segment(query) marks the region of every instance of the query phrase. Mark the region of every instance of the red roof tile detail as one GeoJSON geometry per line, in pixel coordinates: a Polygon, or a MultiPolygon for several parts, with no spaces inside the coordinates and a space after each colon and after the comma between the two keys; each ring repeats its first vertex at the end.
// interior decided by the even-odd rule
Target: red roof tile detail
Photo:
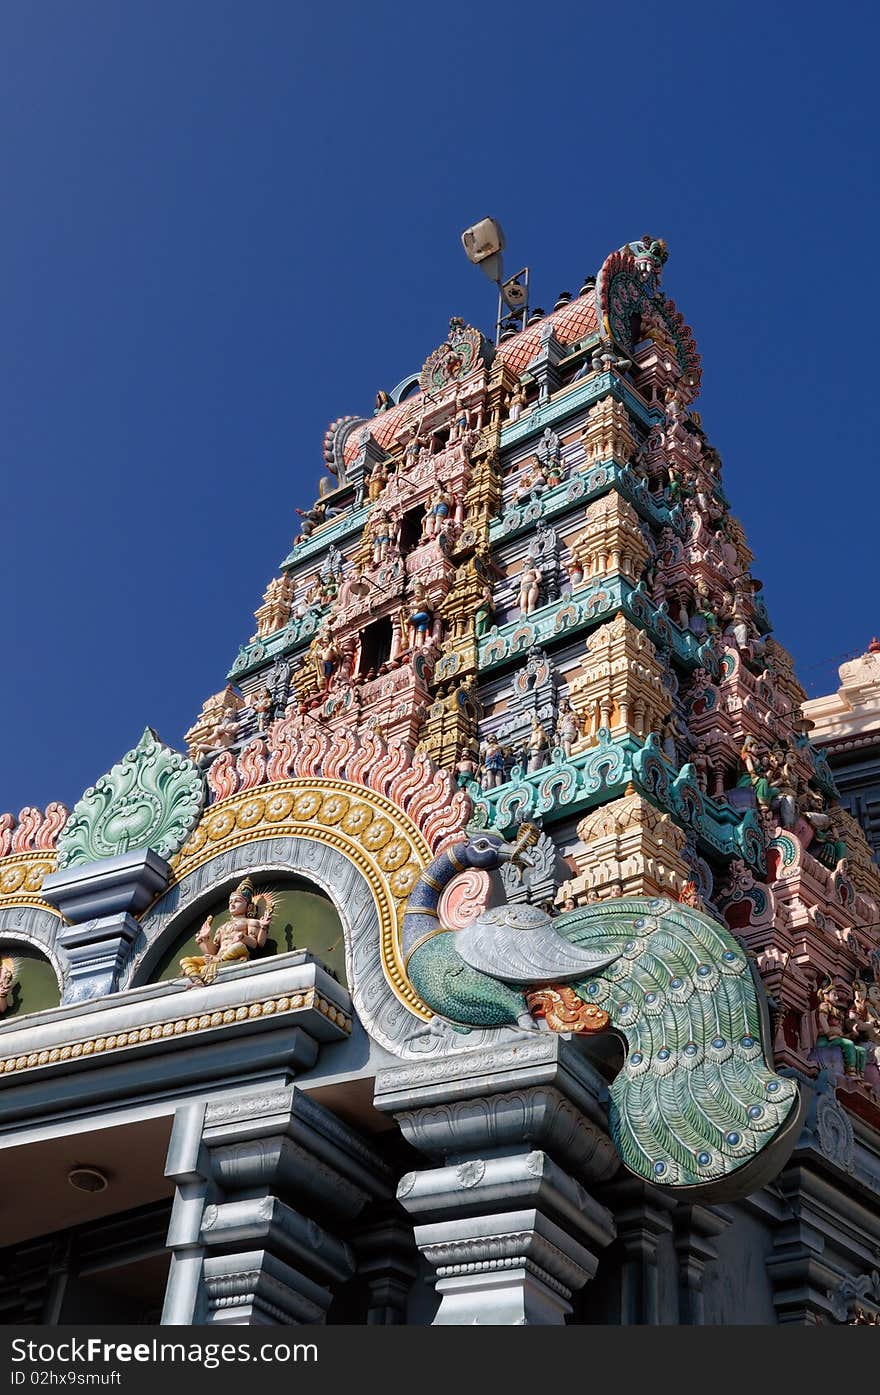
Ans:
{"type": "MultiPolygon", "coordinates": [[[[588,292],[502,343],[496,351],[511,370],[518,376],[538,353],[542,328],[552,323],[554,335],[566,347],[596,332],[598,328],[597,314],[593,293],[588,292]]],[[[371,419],[368,423],[371,433],[379,446],[386,450],[403,424],[420,401],[421,393],[416,391],[397,406],[371,419]]],[[[351,432],[345,445],[344,457],[347,464],[354,459],[358,450],[359,430],[351,432]]]]}
{"type": "Polygon", "coordinates": [[[518,376],[538,353],[542,329],[548,324],[552,324],[555,337],[564,345],[569,345],[598,331],[598,321],[593,293],[586,293],[500,345],[497,352],[511,370],[518,376]]]}

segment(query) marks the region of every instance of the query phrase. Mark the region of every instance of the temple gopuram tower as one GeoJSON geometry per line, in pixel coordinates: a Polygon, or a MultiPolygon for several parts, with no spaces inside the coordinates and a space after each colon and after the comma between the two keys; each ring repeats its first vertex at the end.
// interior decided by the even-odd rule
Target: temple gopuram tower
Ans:
{"type": "MultiPolygon", "coordinates": [[[[164,1322],[811,1323],[880,1321],[880,1068],[880,875],[858,824],[840,805],[826,757],[812,745],[791,657],[774,637],[746,539],[723,488],[721,460],[695,407],[702,370],[692,332],[661,286],[668,249],[648,236],[610,253],[595,276],[495,344],[457,317],[417,374],[376,395],[372,416],[343,415],[326,430],[316,494],[220,690],[207,698],[178,755],[149,732],[73,809],[27,810],[0,823],[0,937],[7,984],[0,1050],[9,1121],[37,1077],[101,1131],[129,1115],[167,1155],[149,1205],[168,1208],[167,1277],[156,1301],[164,1322]],[[30,1007],[22,956],[52,965],[58,992],[30,1007]],[[115,1068],[111,1095],[76,1082],[87,1041],[91,1083],[115,1068]],[[143,1060],[162,1049],[162,1085],[146,1084],[143,1060]]],[[[30,1277],[31,1317],[47,1311],[40,1232],[32,1227],[9,1253],[6,1272],[30,1277]]],[[[47,1243],[46,1273],[68,1264],[72,1294],[83,1277],[47,1243]]]]}

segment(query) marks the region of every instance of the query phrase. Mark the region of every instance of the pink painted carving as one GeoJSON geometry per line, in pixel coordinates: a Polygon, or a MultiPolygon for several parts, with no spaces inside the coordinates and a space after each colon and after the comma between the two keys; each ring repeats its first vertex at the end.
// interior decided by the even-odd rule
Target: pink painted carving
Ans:
{"type": "Polygon", "coordinates": [[[271,725],[269,731],[269,743],[270,751],[267,763],[267,778],[270,783],[279,782],[291,777],[299,742],[299,729],[294,726],[293,719],[281,719],[271,725]]]}
{"type": "Polygon", "coordinates": [[[266,774],[266,742],[260,737],[256,737],[247,744],[242,751],[238,761],[239,787],[240,791],[251,789],[265,782],[266,774]]]}
{"type": "Polygon", "coordinates": [[[232,752],[226,751],[216,758],[211,765],[207,774],[207,783],[214,802],[222,800],[229,797],[238,790],[238,776],[235,764],[235,758],[232,752]]]}
{"type": "Polygon", "coordinates": [[[13,833],[11,847],[13,852],[33,851],[35,846],[33,840],[43,820],[43,814],[41,810],[32,806],[26,806],[19,814],[18,825],[13,833]]]}
{"type": "Polygon", "coordinates": [[[354,732],[349,729],[344,729],[339,736],[330,750],[323,764],[323,773],[326,778],[339,779],[349,778],[347,772],[349,763],[357,749],[357,742],[354,732]]]}
{"type": "Polygon", "coordinates": [[[239,758],[237,769],[231,752],[221,753],[208,769],[207,782],[215,804],[240,790],[297,777],[314,776],[345,780],[383,794],[411,818],[434,853],[461,839],[472,812],[472,803],[448,773],[440,771],[423,753],[414,754],[409,745],[395,737],[389,743],[374,732],[342,728],[331,736],[320,729],[312,718],[296,714],[273,723],[268,734],[268,751],[262,738],[252,741],[239,758]]]}
{"type": "Polygon", "coordinates": [[[490,873],[476,869],[469,869],[453,880],[443,893],[438,906],[439,923],[447,928],[455,930],[464,929],[487,910],[491,887],[490,873]]]}
{"type": "Polygon", "coordinates": [[[47,805],[44,818],[34,837],[34,848],[41,850],[53,850],[56,845],[58,835],[65,825],[69,816],[69,811],[63,803],[57,802],[52,802],[47,805]]]}
{"type": "Polygon", "coordinates": [[[12,843],[13,833],[16,823],[15,817],[10,813],[5,813],[0,816],[0,858],[8,855],[12,848],[12,843]]]}

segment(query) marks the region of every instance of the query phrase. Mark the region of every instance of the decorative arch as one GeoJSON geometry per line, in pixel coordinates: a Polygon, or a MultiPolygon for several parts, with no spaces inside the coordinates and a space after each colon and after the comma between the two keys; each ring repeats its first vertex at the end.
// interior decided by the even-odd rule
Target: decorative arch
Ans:
{"type": "Polygon", "coordinates": [[[433,1016],[406,978],[401,949],[401,929],[407,899],[433,852],[412,818],[384,795],[342,780],[306,777],[243,791],[209,808],[184,846],[172,861],[173,883],[143,916],[124,981],[126,988],[144,983],[163,951],[180,933],[189,918],[242,875],[256,870],[295,874],[315,883],[330,898],[341,918],[346,946],[346,965],[355,1006],[366,1029],[388,1050],[399,1051],[402,1040],[433,1016]]]}
{"type": "Polygon", "coordinates": [[[60,914],[45,904],[4,904],[0,901],[0,949],[6,941],[12,948],[16,944],[26,945],[39,952],[51,965],[57,982],[60,996],[63,997],[69,972],[69,965],[66,953],[55,942],[61,922],[60,914]]]}

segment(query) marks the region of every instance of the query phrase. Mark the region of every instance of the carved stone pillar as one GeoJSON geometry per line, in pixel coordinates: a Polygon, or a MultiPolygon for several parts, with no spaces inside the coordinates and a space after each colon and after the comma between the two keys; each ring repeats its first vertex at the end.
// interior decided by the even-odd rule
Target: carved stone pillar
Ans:
{"type": "Polygon", "coordinates": [[[684,1325],[703,1325],[705,1320],[703,1284],[706,1263],[718,1259],[718,1250],[712,1241],[729,1226],[732,1220],[732,1213],[725,1208],[691,1205],[678,1207],[674,1216],[675,1246],[679,1267],[679,1324],[684,1325]]]}
{"type": "Polygon", "coordinates": [[[672,1232],[672,1213],[676,1201],[634,1178],[627,1177],[604,1191],[603,1198],[613,1211],[622,1258],[620,1302],[620,1324],[625,1325],[658,1325],[661,1320],[660,1267],[658,1263],[658,1250],[661,1239],[672,1232]]]}
{"type": "Polygon", "coordinates": [[[172,1256],[162,1324],[291,1324],[324,1322],[334,1291],[355,1272],[355,1256],[340,1234],[370,1199],[387,1199],[391,1193],[391,1175],[379,1156],[349,1127],[294,1086],[181,1106],[175,1118],[166,1172],[177,1184],[168,1238],[172,1256]]]}
{"type": "Polygon", "coordinates": [[[418,1272],[418,1254],[411,1226],[396,1204],[378,1207],[351,1235],[351,1243],[356,1259],[356,1273],[367,1285],[368,1303],[365,1321],[367,1325],[397,1325],[405,1323],[409,1293],[418,1272]]]}
{"type": "Polygon", "coordinates": [[[58,940],[67,952],[70,964],[70,975],[63,1001],[67,1003],[93,998],[115,991],[118,986],[118,976],[139,927],[136,918],[167,885],[171,874],[169,864],[150,849],[143,849],[59,871],[45,878],[41,892],[45,899],[58,908],[69,923],[59,931],[58,940]]]}
{"type": "Polygon", "coordinates": [[[416,1220],[415,1242],[436,1273],[436,1288],[441,1300],[434,1324],[562,1324],[571,1310],[571,1295],[595,1274],[599,1254],[615,1235],[612,1217],[581,1185],[609,1179],[619,1166],[598,1101],[602,1082],[570,1043],[543,1034],[512,1045],[384,1071],[377,1078],[376,1107],[395,1116],[407,1141],[440,1165],[405,1175],[398,1186],[398,1199],[416,1220]]]}

